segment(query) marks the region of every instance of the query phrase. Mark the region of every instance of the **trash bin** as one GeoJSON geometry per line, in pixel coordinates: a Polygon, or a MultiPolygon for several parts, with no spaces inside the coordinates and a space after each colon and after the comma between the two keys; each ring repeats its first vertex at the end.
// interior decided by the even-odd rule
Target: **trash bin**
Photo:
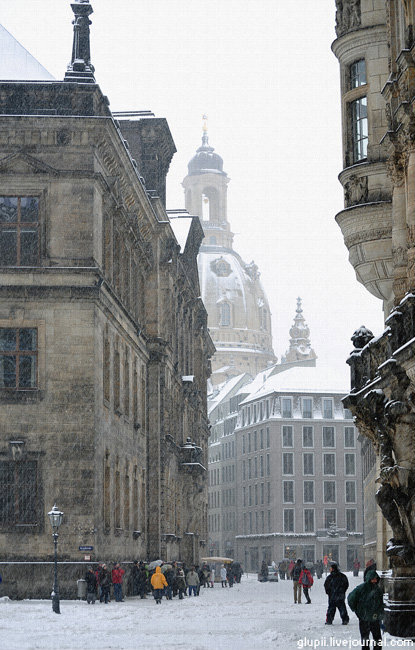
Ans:
{"type": "Polygon", "coordinates": [[[78,599],[86,599],[87,585],[86,580],[82,579],[78,579],[77,582],[77,591],[78,599]]]}

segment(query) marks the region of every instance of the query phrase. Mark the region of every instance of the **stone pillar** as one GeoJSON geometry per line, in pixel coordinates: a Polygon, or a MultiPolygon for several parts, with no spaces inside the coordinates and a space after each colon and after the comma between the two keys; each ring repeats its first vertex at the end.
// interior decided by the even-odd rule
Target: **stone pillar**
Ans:
{"type": "Polygon", "coordinates": [[[393,290],[395,298],[395,304],[401,300],[405,294],[407,283],[407,243],[406,210],[405,187],[402,176],[399,185],[395,185],[393,190],[392,209],[392,244],[393,266],[393,290]]]}
{"type": "Polygon", "coordinates": [[[91,63],[90,56],[90,33],[89,26],[91,23],[88,16],[94,12],[88,0],[78,0],[70,5],[75,15],[73,22],[74,27],[73,44],[71,62],[68,66],[64,81],[72,82],[91,83],[95,83],[94,72],[94,68],[91,63]]]}
{"type": "Polygon", "coordinates": [[[406,180],[406,193],[407,197],[406,212],[406,217],[408,244],[407,258],[408,272],[407,270],[408,280],[408,290],[415,288],[415,151],[409,152],[406,180]]]}

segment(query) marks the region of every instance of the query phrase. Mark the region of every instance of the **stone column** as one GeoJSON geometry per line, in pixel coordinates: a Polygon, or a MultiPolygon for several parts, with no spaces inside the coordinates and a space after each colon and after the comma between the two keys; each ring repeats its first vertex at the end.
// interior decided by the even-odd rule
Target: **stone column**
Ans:
{"type": "Polygon", "coordinates": [[[406,215],[406,208],[405,187],[403,174],[395,173],[395,182],[393,190],[392,205],[392,244],[393,266],[393,289],[395,300],[395,304],[399,303],[405,294],[407,286],[407,238],[406,215]]]}
{"type": "Polygon", "coordinates": [[[92,7],[89,3],[89,0],[78,0],[70,5],[75,15],[73,22],[74,27],[73,44],[71,62],[68,66],[64,80],[70,82],[95,83],[94,72],[94,68],[91,63],[90,56],[90,33],[89,26],[91,23],[89,16],[93,11],[92,7]]]}
{"type": "Polygon", "coordinates": [[[408,277],[408,290],[415,288],[415,152],[411,151],[409,154],[407,167],[406,182],[406,193],[407,197],[406,212],[407,236],[408,240],[407,247],[407,263],[408,269],[407,273],[408,277]]]}

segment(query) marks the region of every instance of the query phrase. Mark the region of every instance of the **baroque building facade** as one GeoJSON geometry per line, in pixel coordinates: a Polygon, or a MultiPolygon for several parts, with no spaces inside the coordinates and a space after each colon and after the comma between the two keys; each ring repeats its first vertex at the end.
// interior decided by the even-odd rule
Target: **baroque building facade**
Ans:
{"type": "Polygon", "coordinates": [[[0,542],[3,582],[14,597],[45,596],[51,592],[53,544],[47,514],[55,502],[65,515],[58,539],[62,596],[73,596],[77,579],[85,573],[83,549],[89,548],[90,560],[178,559],[195,563],[207,537],[207,444],[208,432],[206,386],[214,347],[207,329],[207,314],[201,298],[196,262],[203,234],[198,218],[176,214],[169,217],[165,208],[165,178],[175,147],[166,121],[147,113],[115,119],[95,79],[89,51],[89,1],[71,3],[75,15],[73,58],[63,81],[9,81],[0,83],[0,394],[2,404],[0,427],[0,542]],[[19,562],[25,561],[24,575],[20,572],[19,562]]]}
{"type": "Polygon", "coordinates": [[[361,434],[365,436],[365,499],[374,515],[373,488],[376,483],[376,500],[383,517],[378,512],[371,520],[372,535],[375,531],[378,567],[390,570],[385,582],[387,595],[385,614],[386,630],[394,635],[413,638],[415,634],[415,508],[413,496],[415,485],[414,401],[415,387],[415,296],[415,142],[414,131],[415,83],[415,3],[411,0],[339,0],[336,4],[336,39],[331,47],[339,60],[341,77],[344,166],[339,178],[345,188],[345,209],[335,217],[342,230],[357,277],[370,292],[382,299],[385,316],[385,332],[376,338],[364,327],[357,329],[352,338],[355,349],[348,361],[351,367],[351,391],[344,403],[352,411],[361,434]]]}
{"type": "Polygon", "coordinates": [[[230,179],[223,169],[223,160],[209,144],[205,120],[201,145],[188,165],[188,173],[183,182],[185,193],[185,206],[187,211],[200,217],[205,236],[198,257],[198,265],[202,298],[207,310],[209,330],[216,348],[212,363],[212,383],[216,385],[245,372],[253,376],[268,365],[277,362],[272,347],[271,316],[268,301],[261,284],[257,265],[253,262],[245,263],[233,248],[233,237],[227,215],[227,187],[230,179]]]}

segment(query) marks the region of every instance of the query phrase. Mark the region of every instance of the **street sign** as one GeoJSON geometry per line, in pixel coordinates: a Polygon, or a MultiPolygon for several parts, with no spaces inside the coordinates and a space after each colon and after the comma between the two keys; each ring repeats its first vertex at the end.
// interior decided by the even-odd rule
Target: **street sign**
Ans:
{"type": "Polygon", "coordinates": [[[79,546],[79,551],[92,551],[94,547],[92,546],[79,546]]]}

